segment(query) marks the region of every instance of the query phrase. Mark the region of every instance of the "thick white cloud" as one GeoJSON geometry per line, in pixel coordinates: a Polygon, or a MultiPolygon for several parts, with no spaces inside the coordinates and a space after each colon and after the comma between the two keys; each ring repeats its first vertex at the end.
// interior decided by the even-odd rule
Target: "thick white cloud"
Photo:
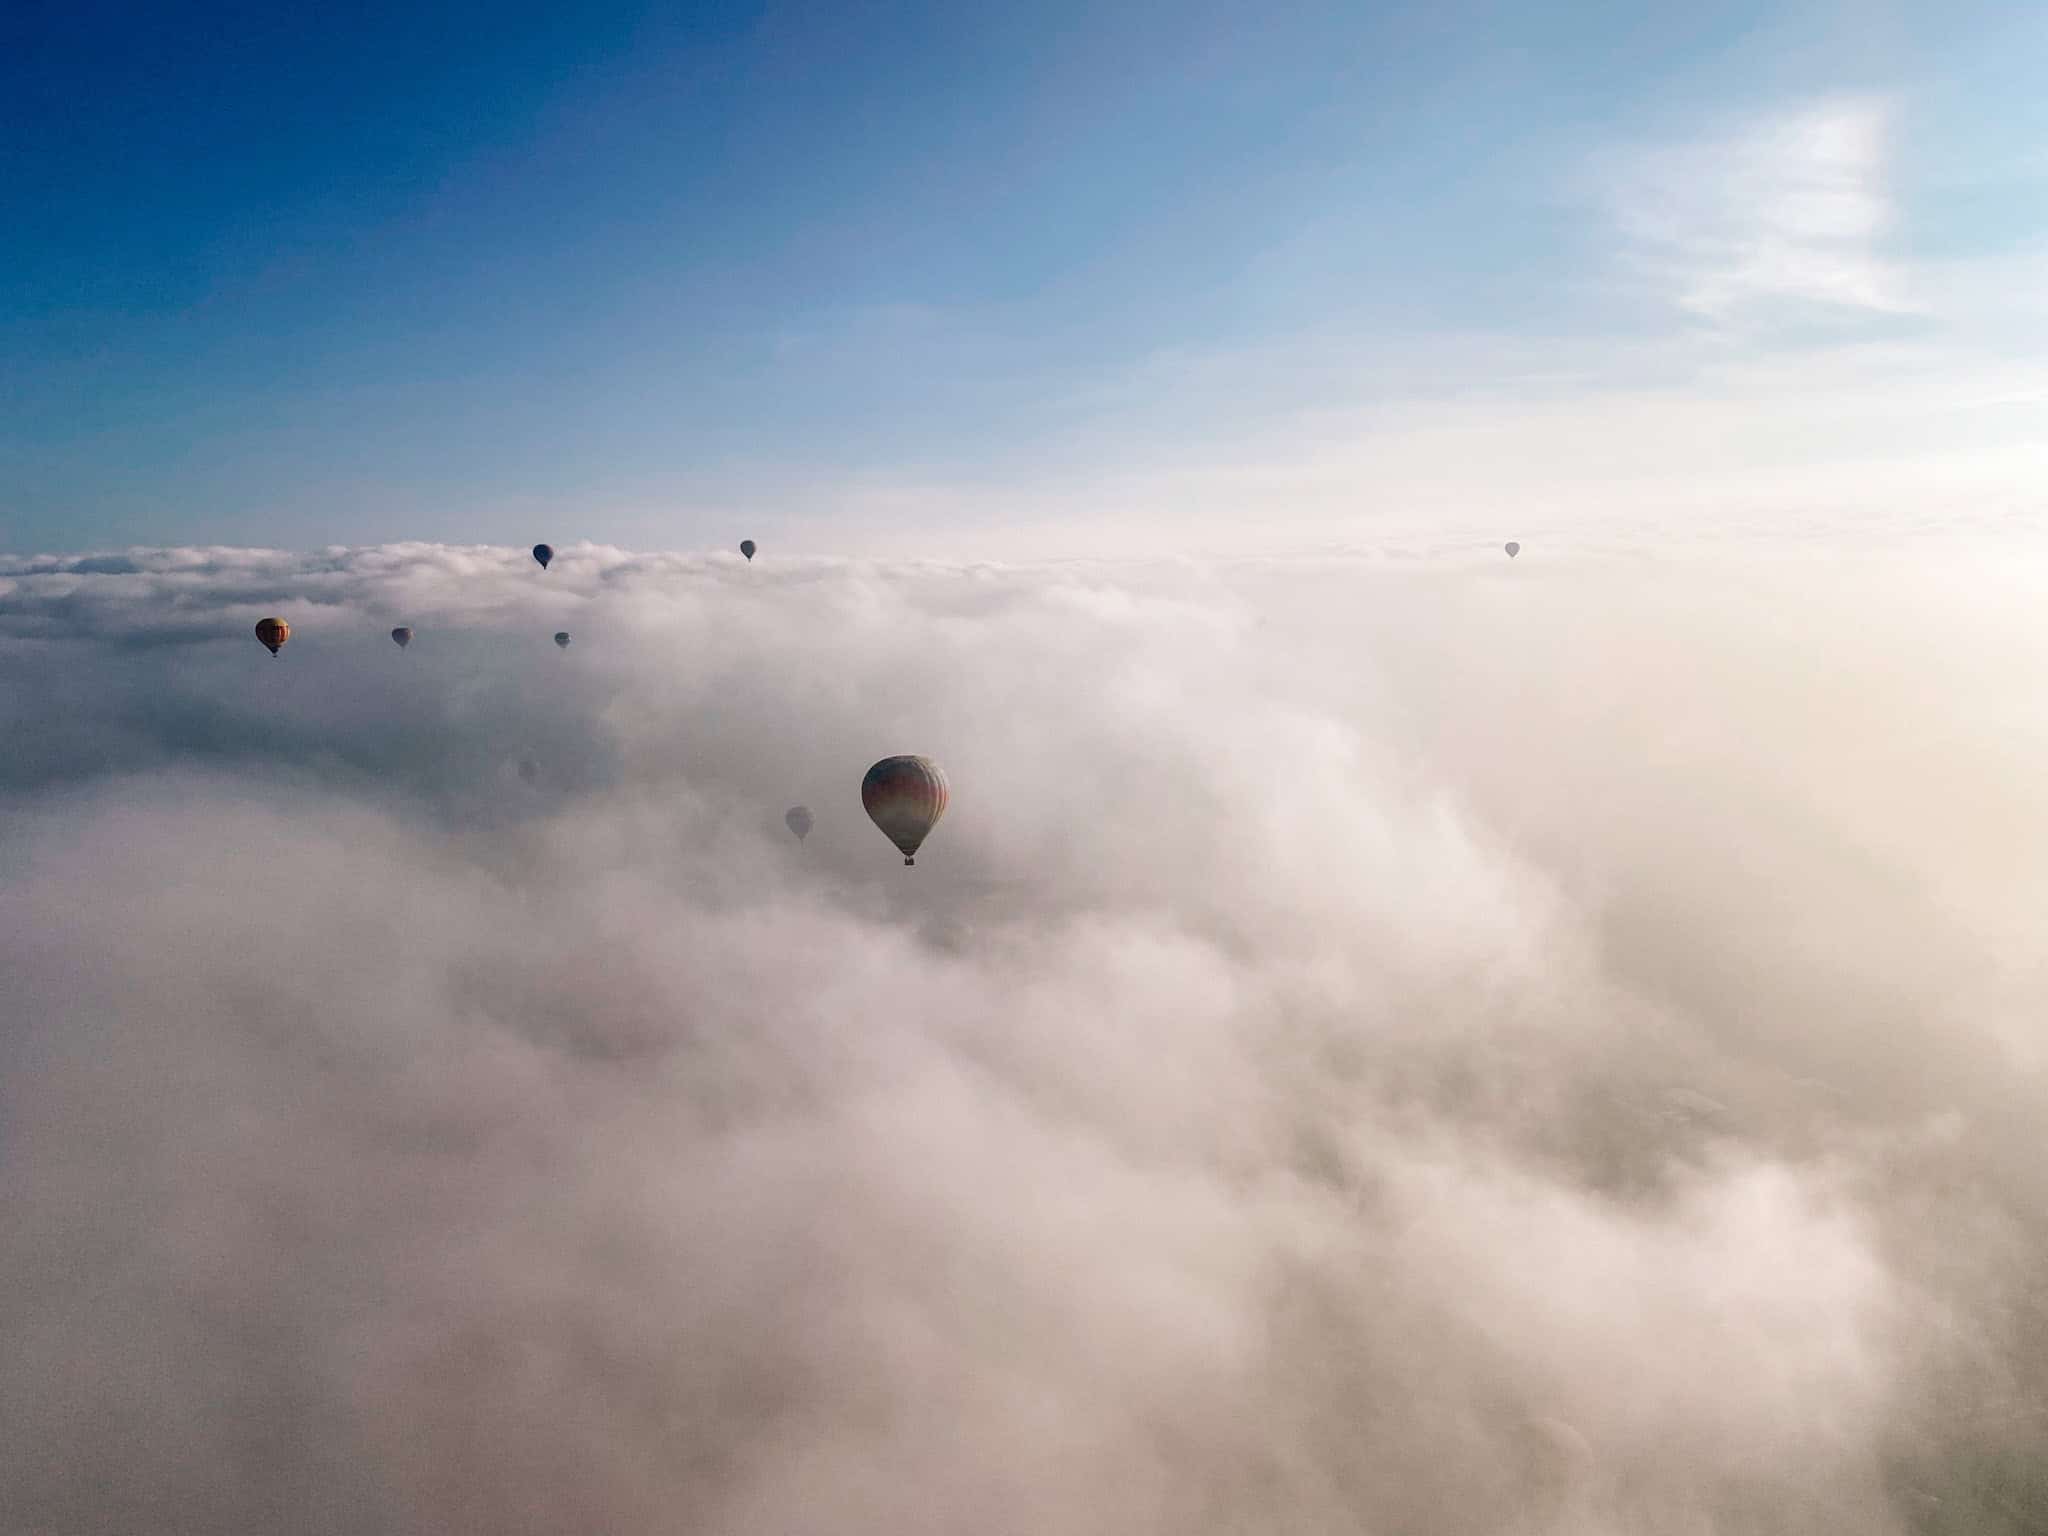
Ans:
{"type": "Polygon", "coordinates": [[[0,570],[7,742],[0,782],[0,1115],[0,1508],[21,1529],[645,1531],[2019,1531],[2048,1494],[2048,1183],[2040,1159],[2048,702],[2034,678],[2048,568],[1944,547],[1874,557],[1520,558],[954,568],[656,556],[565,543],[549,573],[515,550],[148,551],[0,570]],[[956,804],[911,871],[859,815],[861,769],[889,751],[930,751],[952,772],[956,804]],[[295,625],[275,663],[248,631],[268,611],[295,625]],[[798,800],[819,819],[800,848],[779,819],[798,800]]]}

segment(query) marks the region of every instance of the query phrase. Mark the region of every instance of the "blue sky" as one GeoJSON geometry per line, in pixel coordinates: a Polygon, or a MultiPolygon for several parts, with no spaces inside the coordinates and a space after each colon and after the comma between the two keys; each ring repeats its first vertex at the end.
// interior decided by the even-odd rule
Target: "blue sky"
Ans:
{"type": "Polygon", "coordinates": [[[1682,482],[1757,516],[1923,495],[2042,490],[2048,226],[2048,21],[2020,5],[1142,4],[359,8],[350,16],[251,6],[32,5],[6,24],[0,78],[9,124],[0,190],[0,549],[209,542],[312,546],[406,537],[695,546],[753,533],[814,548],[965,548],[992,534],[1061,547],[1272,526],[1304,538],[1352,537],[1386,509],[1463,526],[1638,504],[1643,484],[1682,482]]]}

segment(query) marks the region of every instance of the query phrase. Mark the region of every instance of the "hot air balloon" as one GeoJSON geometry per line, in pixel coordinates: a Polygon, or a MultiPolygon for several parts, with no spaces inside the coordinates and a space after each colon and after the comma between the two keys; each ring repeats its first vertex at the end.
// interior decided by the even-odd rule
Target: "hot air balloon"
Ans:
{"type": "Polygon", "coordinates": [[[744,557],[749,561],[753,558],[757,547],[754,541],[750,539],[743,539],[739,547],[744,557]]]}
{"type": "Polygon", "coordinates": [[[890,757],[873,764],[864,777],[861,790],[863,805],[874,824],[903,852],[905,866],[914,865],[914,853],[944,814],[950,795],[943,771],[929,758],[915,755],[890,757]]]}
{"type": "Polygon", "coordinates": [[[538,777],[539,767],[536,761],[530,757],[525,757],[520,760],[517,766],[517,770],[520,777],[529,784],[534,783],[538,777]]]}
{"type": "Polygon", "coordinates": [[[408,647],[415,633],[412,628],[403,626],[392,629],[391,637],[401,649],[408,647]]]}
{"type": "Polygon", "coordinates": [[[269,650],[274,657],[278,656],[282,647],[290,637],[290,626],[283,618],[267,617],[255,624],[255,632],[258,638],[269,650]]]}
{"type": "Polygon", "coordinates": [[[1599,1478],[1599,1460],[1591,1444],[1578,1429],[1565,1420],[1548,1416],[1537,1416],[1521,1421],[1514,1436],[1517,1467],[1530,1486],[1530,1491],[1549,1504],[1571,1501],[1575,1495],[1583,1496],[1599,1478]]]}
{"type": "Polygon", "coordinates": [[[1511,559],[1517,556],[1521,547],[1519,543],[1511,541],[1505,545],[1506,552],[1511,559]]]}
{"type": "Polygon", "coordinates": [[[548,567],[555,553],[549,544],[542,543],[533,547],[532,555],[545,571],[548,567]]]}
{"type": "Polygon", "coordinates": [[[806,838],[814,823],[812,813],[805,807],[800,805],[791,808],[785,815],[785,823],[801,843],[806,838]]]}
{"type": "Polygon", "coordinates": [[[553,637],[555,644],[560,648],[567,649],[571,642],[571,637],[568,632],[557,632],[553,637]]]}
{"type": "Polygon", "coordinates": [[[1720,1120],[1728,1114],[1727,1106],[1702,1093],[1688,1087],[1678,1086],[1666,1089],[1663,1095],[1666,1107],[1664,1115],[1667,1120],[1680,1124],[1700,1121],[1712,1122],[1720,1120]]]}

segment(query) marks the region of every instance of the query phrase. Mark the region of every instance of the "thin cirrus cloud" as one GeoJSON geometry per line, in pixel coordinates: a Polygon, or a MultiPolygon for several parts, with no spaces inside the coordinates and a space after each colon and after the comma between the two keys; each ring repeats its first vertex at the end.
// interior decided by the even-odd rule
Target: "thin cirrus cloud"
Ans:
{"type": "Polygon", "coordinates": [[[1161,547],[1210,550],[1415,540],[1438,547],[1488,540],[1508,523],[1553,539],[1600,527],[1600,537],[1639,544],[1734,536],[1765,520],[1820,538],[1870,537],[1968,522],[2001,523],[2023,538],[2040,525],[2039,488],[2047,483],[2037,346],[2041,253],[2031,249],[1905,254],[1914,219],[1930,216],[1899,166],[1940,157],[1940,143],[1911,145],[1907,96],[1819,96],[1592,157],[1565,175],[1629,281],[1605,300],[1652,299],[1642,328],[1389,337],[1344,327],[1238,345],[1169,347],[1097,376],[1070,398],[1075,427],[997,474],[928,469],[796,488],[781,499],[829,539],[854,526],[869,548],[887,539],[1018,556],[1038,547],[1092,553],[1161,547]]]}
{"type": "Polygon", "coordinates": [[[1901,314],[1914,308],[1904,269],[1885,252],[1884,242],[1896,219],[1889,167],[1895,105],[1884,98],[1850,96],[1819,100],[1689,140],[1648,147],[1604,162],[1610,211],[1630,262],[1651,277],[1678,307],[1712,322],[1734,324],[1801,308],[1872,314],[1901,314]]]}

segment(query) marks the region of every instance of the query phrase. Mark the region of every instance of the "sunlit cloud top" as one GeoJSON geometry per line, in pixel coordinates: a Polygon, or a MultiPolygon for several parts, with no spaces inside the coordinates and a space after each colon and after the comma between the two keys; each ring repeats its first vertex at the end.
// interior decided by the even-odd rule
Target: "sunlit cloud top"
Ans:
{"type": "Polygon", "coordinates": [[[1601,559],[1529,539],[1520,554],[957,564],[646,553],[561,539],[548,572],[510,546],[146,549],[0,565],[0,1126],[0,1508],[27,1530],[267,1530],[291,1506],[331,1536],[461,1528],[734,1536],[1407,1530],[1565,1536],[1740,1528],[1766,1536],[2021,1530],[2048,1490],[2048,1178],[2043,1164],[2048,695],[2037,685],[2048,559],[1960,538],[1861,557],[1601,559]],[[862,812],[863,770],[904,751],[940,761],[953,798],[911,869],[862,812]],[[269,612],[294,628],[275,660],[250,631],[269,612]]]}

